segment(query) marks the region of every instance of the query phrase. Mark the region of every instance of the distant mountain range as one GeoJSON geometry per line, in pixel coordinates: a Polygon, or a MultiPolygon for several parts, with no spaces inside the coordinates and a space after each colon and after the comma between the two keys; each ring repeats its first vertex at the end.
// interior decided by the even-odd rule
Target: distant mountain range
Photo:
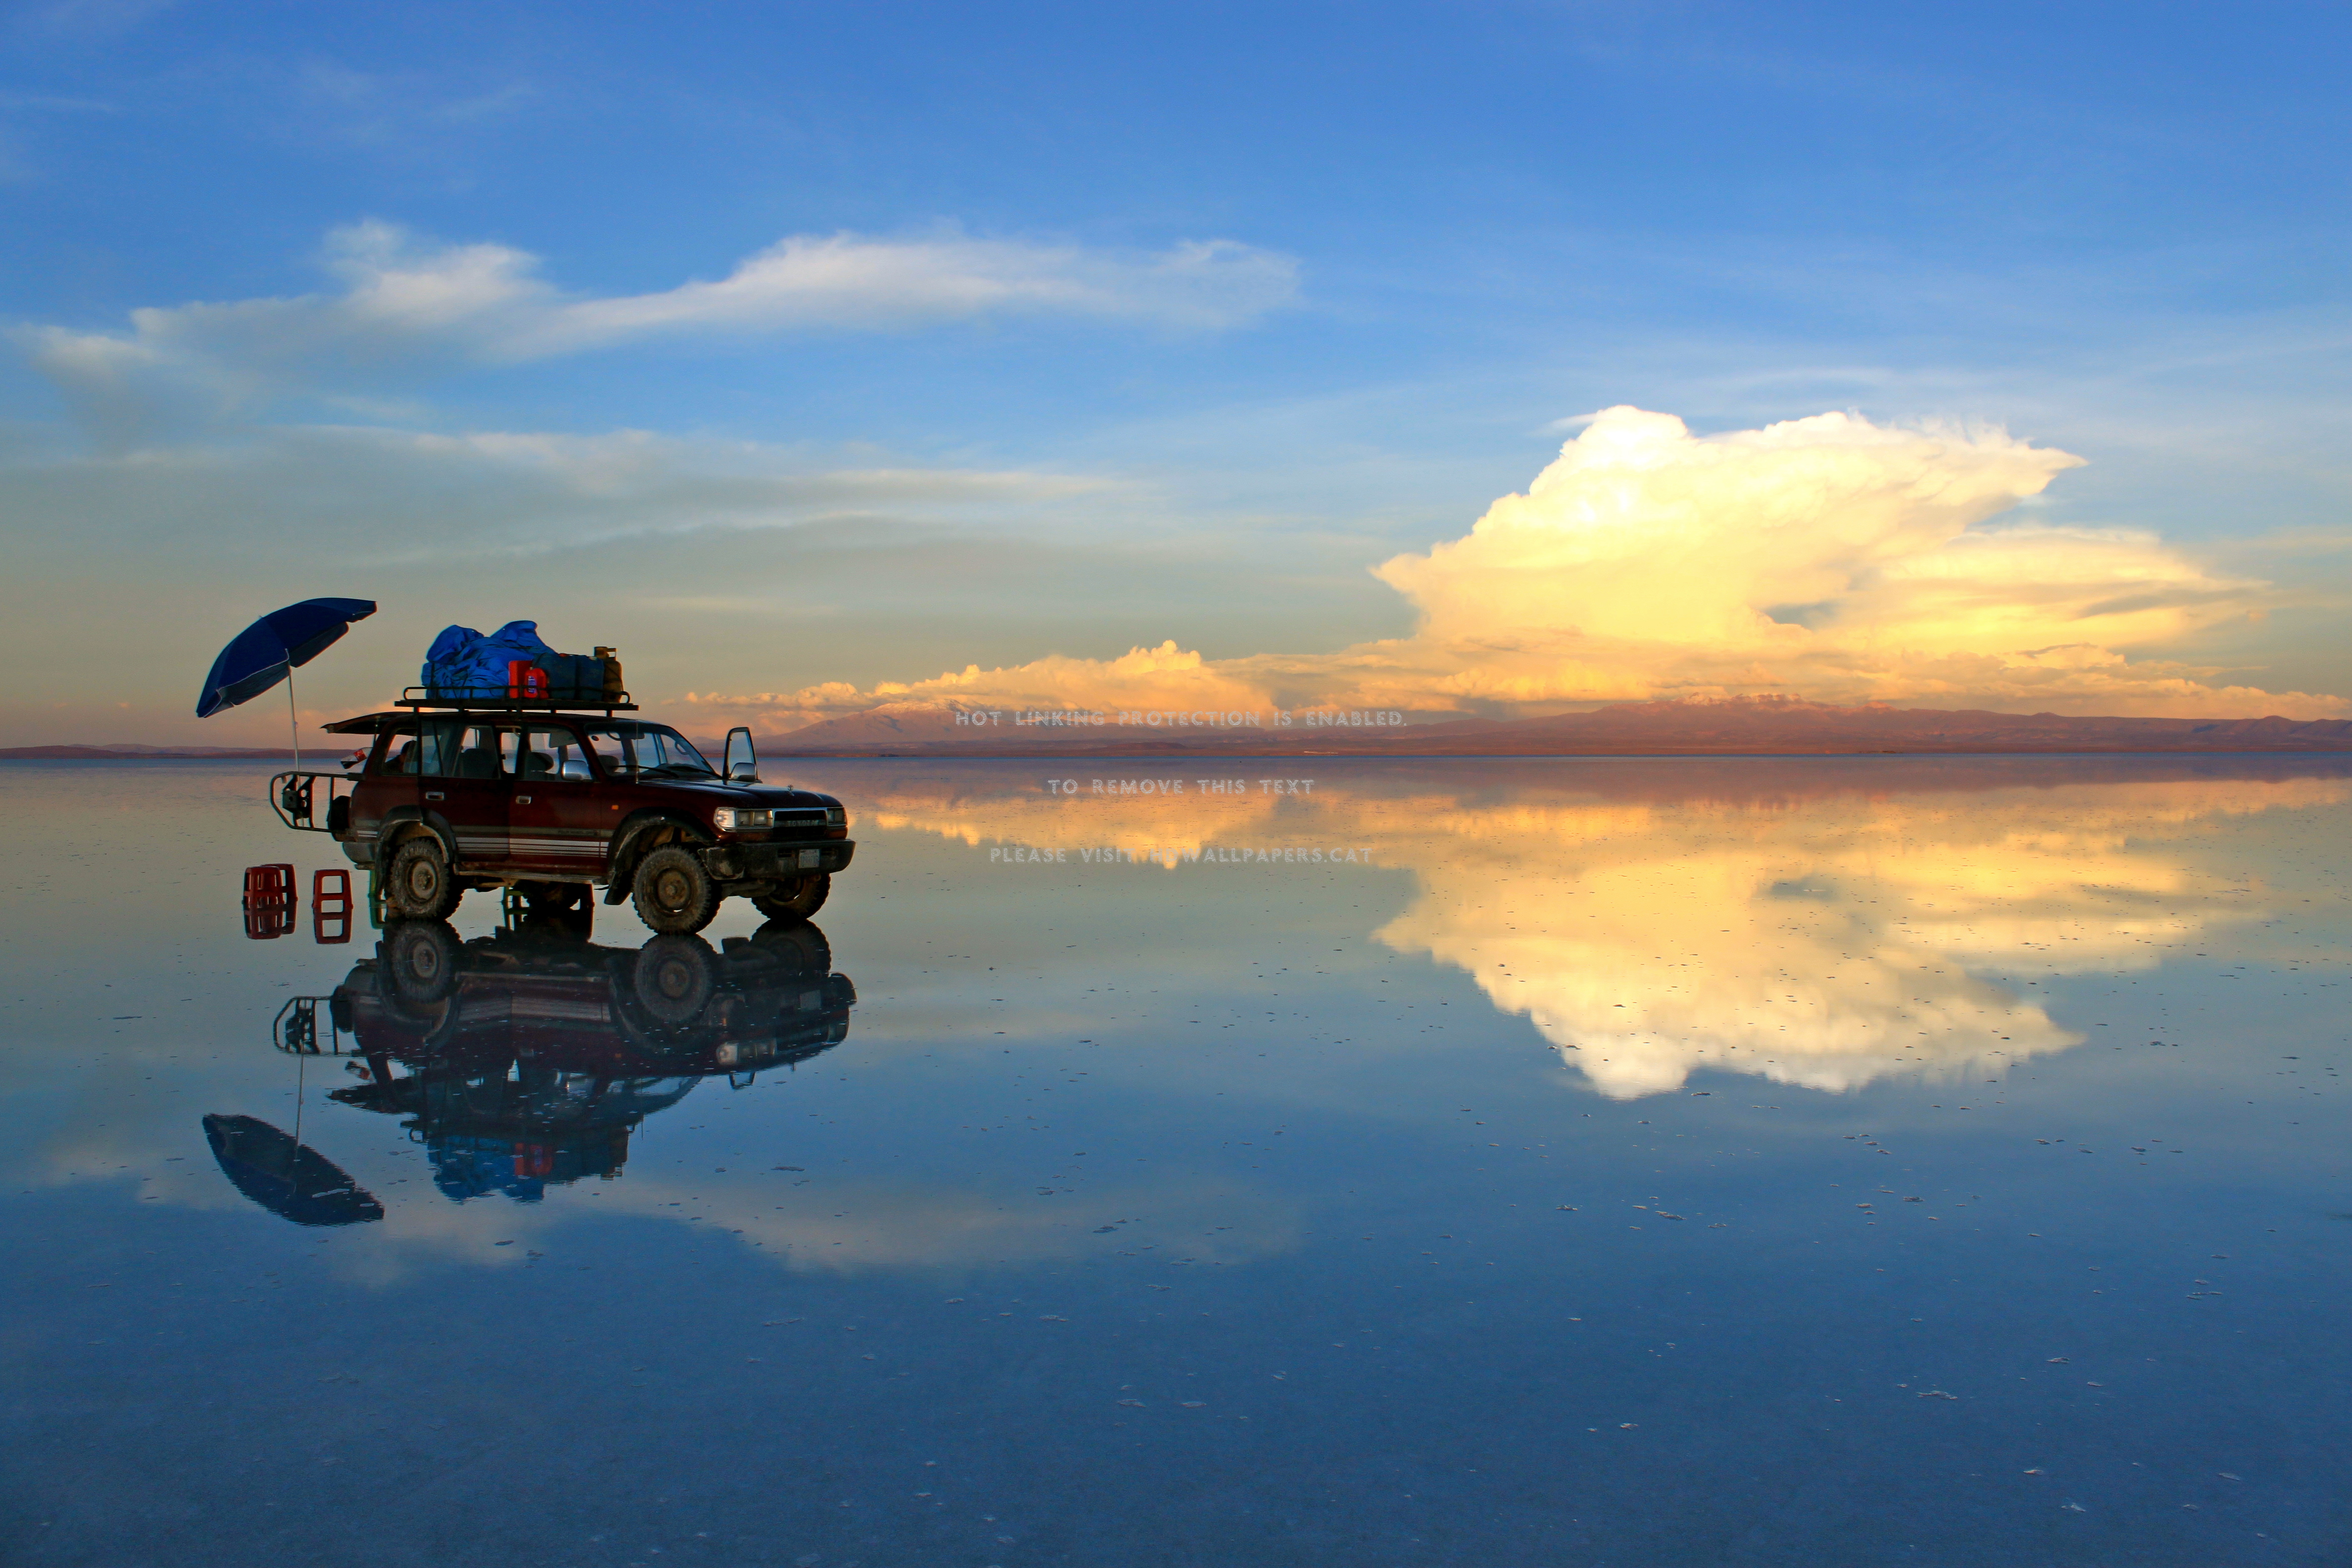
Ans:
{"type": "Polygon", "coordinates": [[[757,742],[762,755],[793,756],[1499,756],[2089,752],[2352,752],[2352,720],[2207,720],[2073,716],[1822,703],[1769,696],[1623,703],[1591,711],[1519,721],[1460,720],[1390,728],[1183,729],[1003,723],[976,728],[948,708],[898,707],[830,721],[757,742]]]}
{"type": "MultiPolygon", "coordinates": [[[[994,723],[976,726],[950,708],[901,705],[838,719],[757,741],[763,757],[1502,756],[2144,752],[2352,752],[2352,720],[2292,721],[2281,718],[2213,720],[2025,715],[1984,710],[1835,705],[1769,696],[1624,703],[1591,711],[1518,721],[1458,720],[1387,727],[1180,729],[1125,726],[994,723]]],[[[117,743],[0,748],[0,760],[290,760],[288,750],[154,746],[117,743]]],[[[323,738],[315,760],[324,767],[345,753],[323,738]]]]}
{"type": "MultiPolygon", "coordinates": [[[[250,749],[189,747],[164,747],[122,743],[103,746],[58,745],[0,748],[0,760],[164,761],[169,760],[291,760],[289,749],[250,749]]],[[[322,742],[316,755],[322,763],[345,752],[333,750],[331,742],[322,742]]]]}

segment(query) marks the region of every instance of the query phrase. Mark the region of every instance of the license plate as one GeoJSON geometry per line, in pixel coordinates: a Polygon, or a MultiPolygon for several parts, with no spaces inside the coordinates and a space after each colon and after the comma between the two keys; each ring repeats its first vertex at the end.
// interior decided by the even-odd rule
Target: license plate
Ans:
{"type": "Polygon", "coordinates": [[[804,848],[798,852],[798,866],[803,868],[814,868],[822,865],[823,850],[816,848],[804,848]]]}

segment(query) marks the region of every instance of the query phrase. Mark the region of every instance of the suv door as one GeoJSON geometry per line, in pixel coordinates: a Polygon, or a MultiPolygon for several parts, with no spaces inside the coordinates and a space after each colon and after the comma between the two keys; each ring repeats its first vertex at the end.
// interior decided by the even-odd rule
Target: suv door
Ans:
{"type": "Polygon", "coordinates": [[[488,869],[499,868],[509,856],[509,784],[499,756],[499,737],[495,727],[460,719],[434,720],[420,726],[419,803],[426,816],[442,817],[456,836],[461,865],[488,869]]]}
{"type": "Polygon", "coordinates": [[[602,875],[613,826],[619,816],[601,795],[594,776],[593,762],[579,734],[567,725],[552,724],[522,727],[514,760],[509,820],[511,857],[517,865],[561,880],[589,881],[602,875]]]}

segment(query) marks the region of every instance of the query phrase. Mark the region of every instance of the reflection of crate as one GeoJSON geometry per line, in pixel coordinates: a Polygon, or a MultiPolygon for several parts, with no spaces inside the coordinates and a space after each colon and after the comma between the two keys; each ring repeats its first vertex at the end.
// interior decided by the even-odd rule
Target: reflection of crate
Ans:
{"type": "Polygon", "coordinates": [[[340,944],[350,942],[352,926],[352,899],[348,870],[338,867],[313,871],[313,941],[320,944],[340,944]]]}
{"type": "Polygon", "coordinates": [[[282,863],[247,867],[244,874],[243,904],[248,911],[259,909],[282,907],[291,911],[297,900],[293,866],[282,863]]]}
{"type": "Polygon", "coordinates": [[[242,900],[246,935],[252,940],[269,940],[290,934],[294,928],[297,902],[293,867],[289,863],[249,867],[245,869],[242,900]]]}
{"type": "Polygon", "coordinates": [[[269,940],[291,934],[295,925],[295,910],[291,903],[282,905],[249,906],[244,911],[245,934],[251,940],[269,940]]]}

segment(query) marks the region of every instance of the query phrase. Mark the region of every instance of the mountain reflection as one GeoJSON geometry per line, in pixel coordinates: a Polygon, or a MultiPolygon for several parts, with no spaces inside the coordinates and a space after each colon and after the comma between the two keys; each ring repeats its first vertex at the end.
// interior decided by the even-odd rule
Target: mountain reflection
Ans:
{"type": "MultiPolygon", "coordinates": [[[[2235,815],[2336,805],[2352,789],[2343,763],[2275,759],[1860,759],[1338,765],[1294,758],[1238,762],[1222,772],[1319,773],[1310,793],[1226,792],[1095,793],[1082,777],[1075,795],[974,770],[864,773],[854,781],[877,819],[982,846],[1117,850],[1120,873],[1161,876],[1212,850],[1349,845],[1416,879],[1408,906],[1374,932],[1383,943],[1462,969],[1501,1010],[1524,1016],[1598,1092],[1622,1099],[1674,1090],[1702,1067],[1835,1092],[1896,1073],[1986,1077],[2084,1038],[2053,1019],[2025,977],[2152,968],[2166,951],[2276,913],[2210,846],[2219,826],[2235,815]]],[[[1181,773],[1129,762],[1121,772],[1181,773]]]]}
{"type": "Polygon", "coordinates": [[[535,1202],[550,1184],[613,1178],[622,1173],[633,1131],[647,1117],[685,1099],[706,1078],[724,1075],[740,1088],[763,1068],[804,1061],[845,1040],[856,993],[847,977],[831,973],[831,952],[821,930],[805,923],[776,922],[715,950],[698,937],[657,936],[634,951],[598,946],[557,928],[507,930],[464,942],[447,924],[394,921],[383,933],[375,956],[360,962],[331,997],[297,1005],[280,1018],[282,1050],[356,1058],[349,1065],[362,1082],[332,1091],[330,1099],[358,1109],[397,1117],[424,1143],[436,1184],[453,1201],[496,1194],[535,1202]],[[325,1000],[329,1028],[321,1031],[315,1001],[325,1000]]]}

